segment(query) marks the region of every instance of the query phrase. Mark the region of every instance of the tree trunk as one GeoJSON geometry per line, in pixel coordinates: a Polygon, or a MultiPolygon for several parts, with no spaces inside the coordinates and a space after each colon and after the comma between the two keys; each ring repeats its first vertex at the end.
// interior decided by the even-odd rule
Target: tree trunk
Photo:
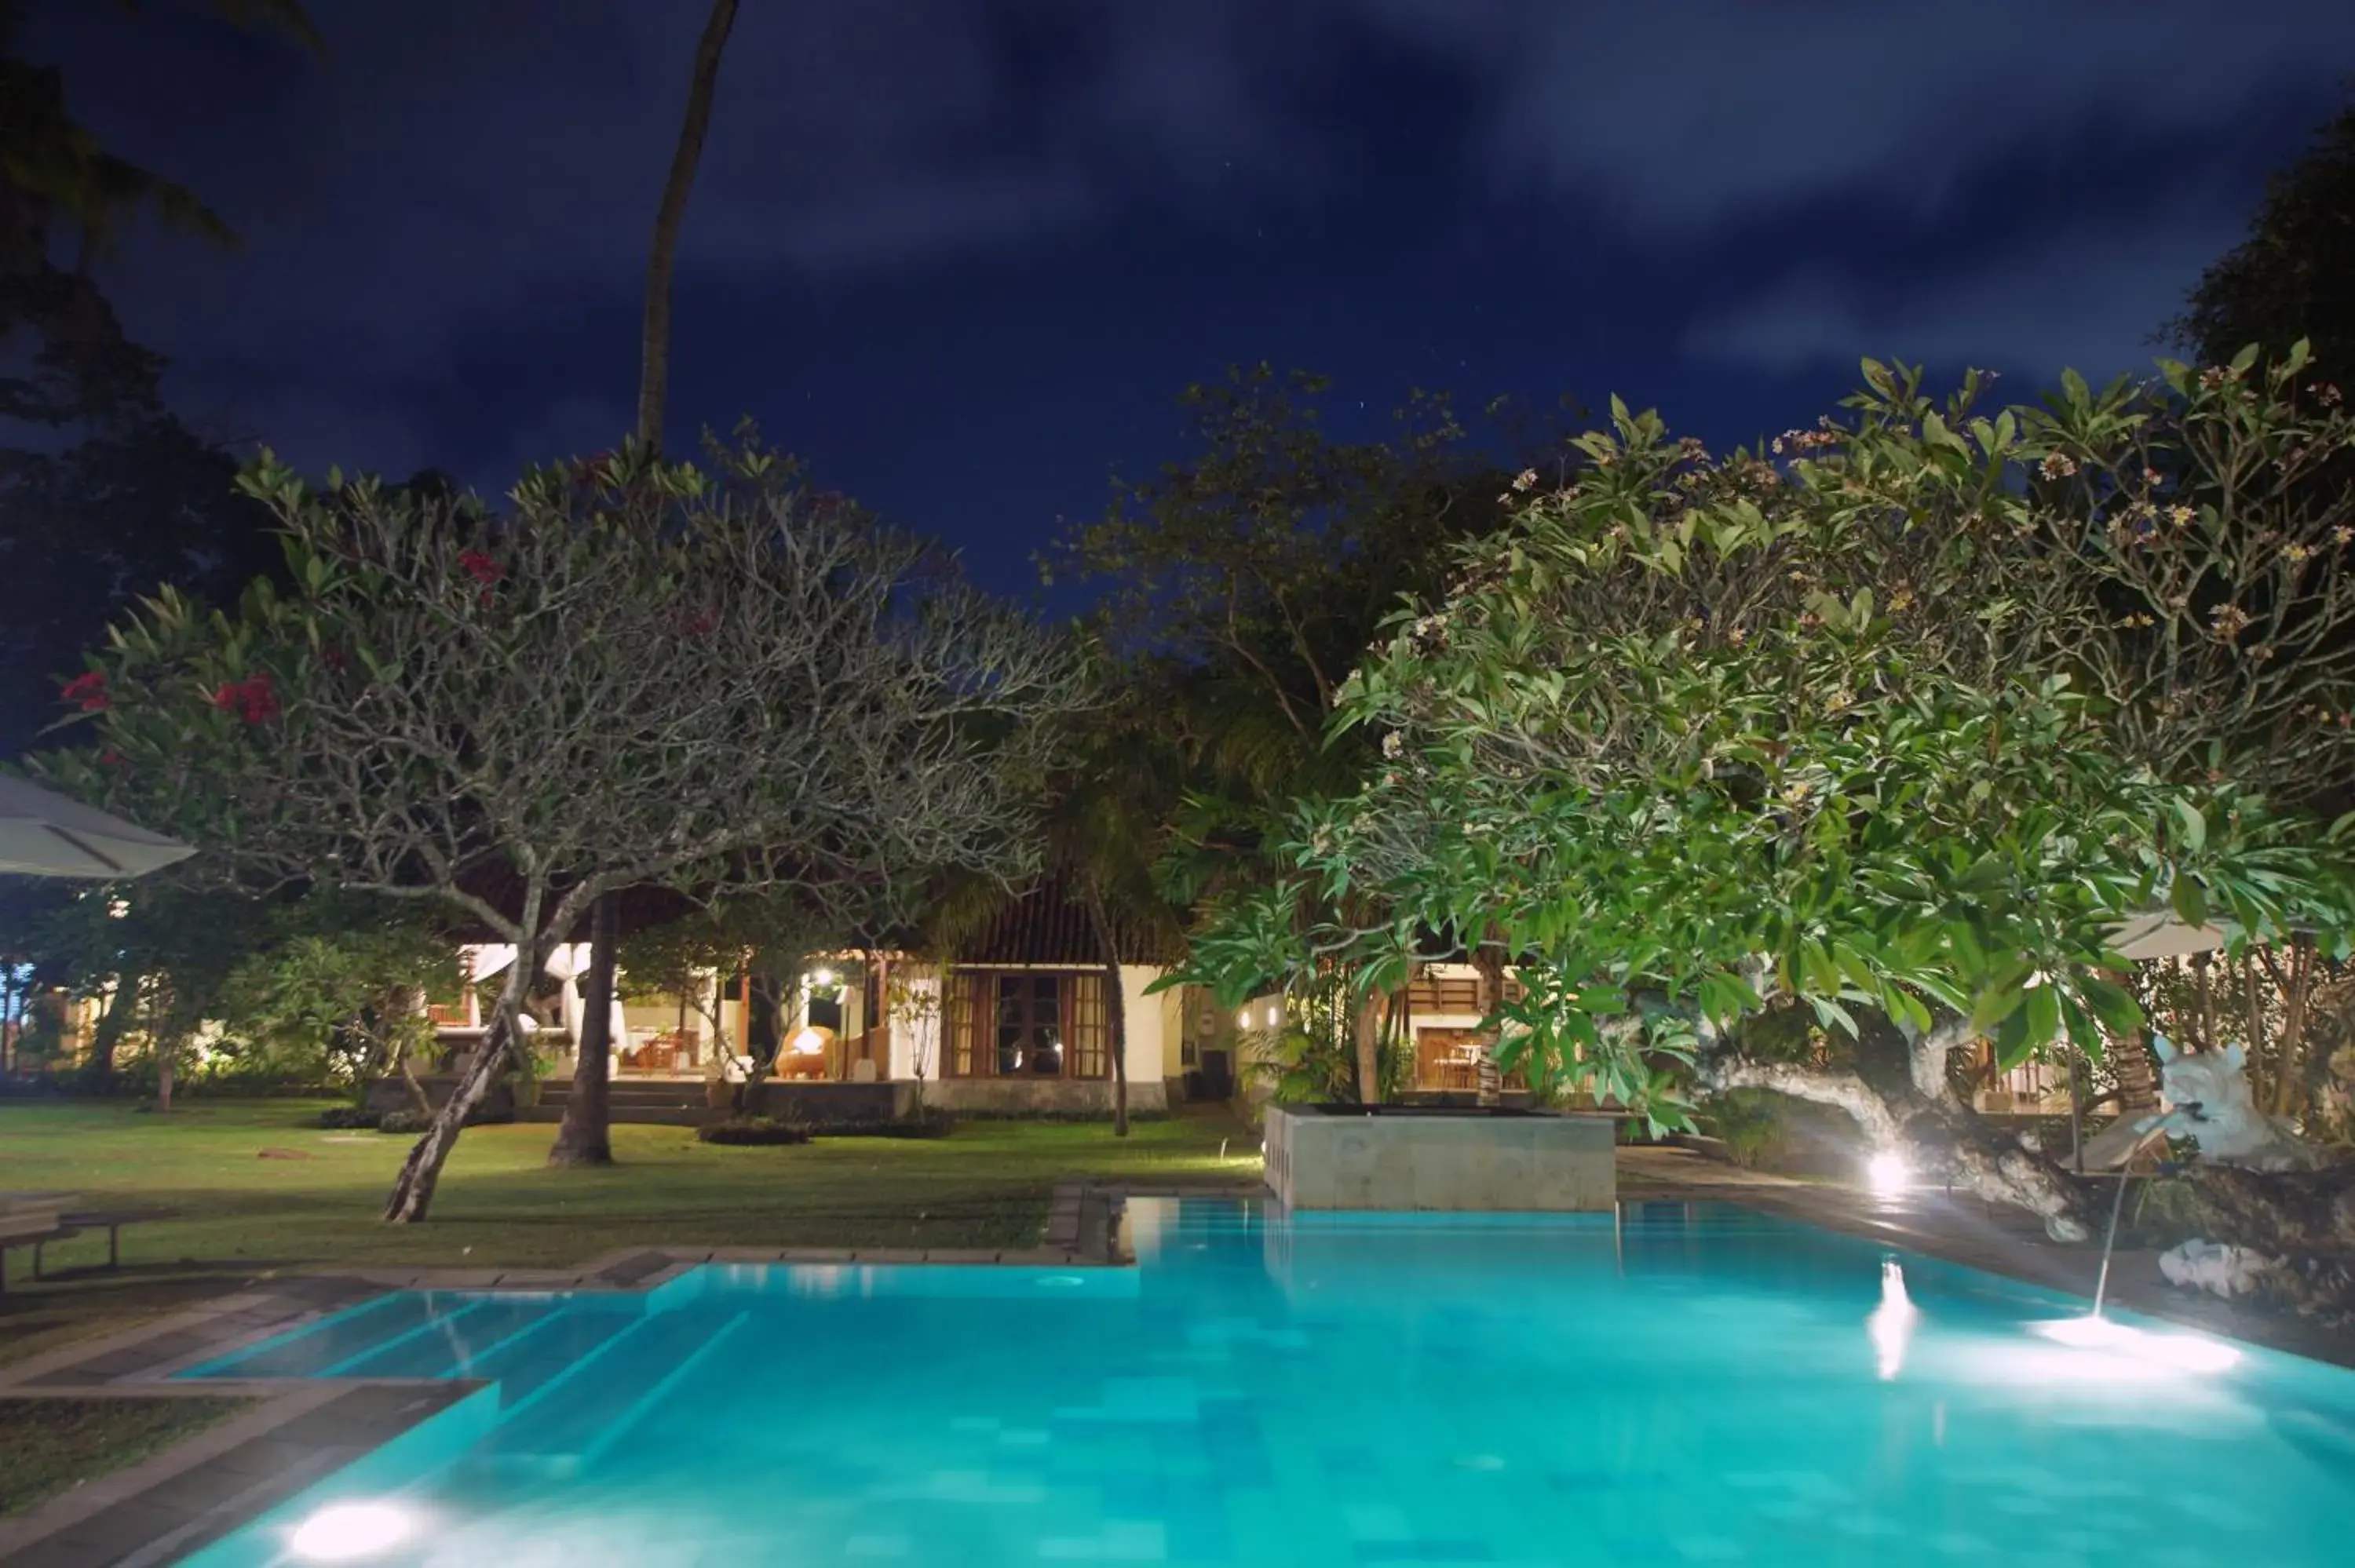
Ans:
{"type": "Polygon", "coordinates": [[[613,1163],[610,1138],[610,1066],[617,938],[616,894],[599,895],[592,907],[591,958],[582,1001],[582,1028],[576,1047],[576,1064],[559,1132],[546,1161],[551,1167],[602,1166],[613,1163]]]}
{"type": "Polygon", "coordinates": [[[1379,991],[1369,990],[1356,1021],[1355,1038],[1359,1101],[1369,1107],[1380,1103],[1380,1060],[1385,999],[1379,991]]]}
{"type": "MultiPolygon", "coordinates": [[[[1847,1112],[1878,1148],[1908,1150],[1951,1164],[1963,1184],[1988,1202],[2021,1208],[2039,1215],[2053,1240],[2081,1242],[2094,1234],[2095,1206],[2087,1190],[2058,1164],[1988,1127],[1975,1112],[1949,1096],[1925,1097],[1910,1082],[1903,1092],[1878,1090],[1859,1075],[1734,1057],[1708,1063],[1702,1075],[1713,1093],[1742,1087],[1768,1089],[1847,1112]]],[[[1915,1081],[1931,1075],[1932,1069],[1918,1050],[1912,1064],[1915,1081]]],[[[1944,1049],[1939,1049],[1936,1071],[1943,1072],[1944,1049]]]]}
{"type": "Polygon", "coordinates": [[[176,1042],[167,1042],[159,1036],[155,1045],[157,1066],[157,1111],[167,1114],[172,1108],[175,1059],[176,1053],[176,1042]]]}
{"type": "Polygon", "coordinates": [[[2158,1081],[2146,1029],[2137,1029],[2118,1038],[2110,1047],[2109,1059],[2119,1087],[2119,1107],[2122,1115],[2130,1118],[2158,1109],[2158,1081]]]}
{"type": "Polygon", "coordinates": [[[765,1082],[783,1047],[783,1001],[785,988],[773,979],[755,975],[750,986],[751,1016],[749,1023],[747,1045],[751,1065],[736,1098],[740,1115],[759,1115],[765,1089],[765,1082]]]}
{"type": "Polygon", "coordinates": [[[677,240],[709,124],[719,64],[738,8],[738,0],[715,0],[696,49],[686,113],[656,213],[647,274],[642,334],[642,375],[636,421],[636,438],[657,454],[663,442],[670,340],[670,295],[677,240]]]}
{"type": "Polygon", "coordinates": [[[411,1067],[408,1052],[404,1050],[400,1053],[398,1070],[416,1112],[422,1117],[430,1117],[434,1113],[430,1096],[411,1067]]]}
{"type": "Polygon", "coordinates": [[[87,1071],[103,1086],[112,1084],[115,1075],[114,1055],[133,1013],[136,1010],[138,995],[144,985],[144,974],[133,969],[117,975],[115,988],[93,1033],[87,1071]]]}
{"type": "Polygon", "coordinates": [[[2209,1050],[2216,1047],[2216,1012],[2211,976],[2212,960],[2211,953],[2202,952],[2190,955],[2189,961],[2194,979],[2194,1012],[2193,1041],[2199,1050],[2209,1050]]]}
{"type": "MultiPolygon", "coordinates": [[[[1504,1004],[1504,956],[1500,945],[1501,932],[1491,926],[1487,940],[1475,946],[1471,958],[1480,978],[1482,1010],[1493,1019],[1504,1004]]],[[[1493,1032],[1491,1040],[1481,1046],[1476,1066],[1478,1104],[1492,1107],[1501,1103],[1502,1076],[1496,1052],[1501,1042],[1501,1022],[1493,1032]]]]}
{"type": "Polygon", "coordinates": [[[1109,918],[1099,892],[1091,887],[1083,899],[1103,960],[1108,1042],[1114,1082],[1114,1118],[1115,1137],[1125,1138],[1129,1131],[1125,1054],[1126,1041],[1125,1009],[1117,949],[1109,918]]]}
{"type": "MultiPolygon", "coordinates": [[[[407,1028],[389,1021],[399,1019],[414,1020],[420,1010],[420,998],[413,988],[398,987],[387,994],[381,1012],[387,1021],[383,1031],[389,1042],[387,1075],[399,1076],[417,1113],[429,1118],[433,1114],[430,1097],[410,1065],[410,1042],[407,1028]]],[[[364,1080],[360,1086],[360,1105],[365,1108],[369,1085],[364,1080]]]]}
{"type": "MultiPolygon", "coordinates": [[[[467,1118],[506,1063],[531,978],[538,974],[545,951],[537,938],[519,943],[517,958],[508,972],[488,1034],[470,1058],[444,1106],[409,1153],[381,1216],[389,1223],[417,1224],[426,1218],[441,1173],[467,1118]]],[[[533,898],[531,912],[537,914],[537,898],[533,898]]]]}
{"type": "Polygon", "coordinates": [[[2303,1110],[2312,1073],[2309,1056],[2307,1022],[2314,987],[2316,951],[2312,937],[2301,935],[2292,940],[2286,971],[2270,948],[2259,949],[2257,955],[2283,1000],[2283,1022],[2277,1043],[2280,1072],[2272,1114],[2287,1119],[2303,1110]]]}

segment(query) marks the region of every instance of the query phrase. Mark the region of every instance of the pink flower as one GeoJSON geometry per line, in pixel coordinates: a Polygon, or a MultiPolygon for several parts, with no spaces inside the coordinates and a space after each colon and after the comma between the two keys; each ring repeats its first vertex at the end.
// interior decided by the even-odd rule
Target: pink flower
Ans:
{"type": "Polygon", "coordinates": [[[236,714],[248,726],[257,726],[277,716],[281,711],[270,675],[266,672],[257,673],[243,681],[224,683],[212,693],[210,700],[217,708],[236,714]]]}
{"type": "Polygon", "coordinates": [[[61,689],[61,699],[78,704],[82,712],[102,711],[110,706],[111,699],[106,688],[106,677],[102,672],[86,672],[66,683],[61,689]]]}

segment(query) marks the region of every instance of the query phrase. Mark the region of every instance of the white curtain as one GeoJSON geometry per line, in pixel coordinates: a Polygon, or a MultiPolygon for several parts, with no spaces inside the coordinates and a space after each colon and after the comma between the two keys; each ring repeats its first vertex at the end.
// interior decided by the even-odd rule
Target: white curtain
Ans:
{"type": "MultiPolygon", "coordinates": [[[[578,980],[587,971],[590,953],[589,943],[559,944],[551,949],[543,967],[545,974],[563,983],[562,1004],[565,1027],[574,1041],[580,1040],[586,1013],[578,980]]],[[[476,944],[464,949],[473,958],[473,977],[478,981],[496,976],[517,961],[517,950],[516,944],[476,944]]],[[[613,1002],[611,1040],[617,1048],[627,1040],[622,1003],[617,993],[613,1002]]]]}

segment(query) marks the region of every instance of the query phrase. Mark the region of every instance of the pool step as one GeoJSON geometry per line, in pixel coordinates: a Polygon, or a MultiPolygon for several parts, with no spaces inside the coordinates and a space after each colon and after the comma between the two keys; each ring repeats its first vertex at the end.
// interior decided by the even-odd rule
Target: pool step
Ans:
{"type": "Polygon", "coordinates": [[[511,1414],[645,1319],[637,1310],[612,1310],[574,1305],[543,1321],[538,1327],[499,1346],[486,1349],[463,1375],[496,1381],[502,1410],[511,1414]]]}
{"type": "Polygon", "coordinates": [[[575,1473],[609,1448],[623,1431],[718,1350],[747,1317],[742,1312],[722,1318],[708,1312],[677,1311],[643,1317],[600,1342],[508,1406],[498,1429],[469,1457],[464,1467],[556,1477],[575,1473]]]}
{"type": "Polygon", "coordinates": [[[257,1379],[317,1377],[359,1354],[369,1353],[426,1324],[434,1309],[449,1310],[448,1298],[437,1301],[426,1294],[405,1292],[389,1294],[280,1334],[255,1346],[221,1356],[185,1373],[189,1377],[257,1379]]]}
{"type": "Polygon", "coordinates": [[[477,1369],[485,1361],[548,1324],[560,1310],[559,1304],[549,1300],[485,1298],[436,1316],[427,1323],[363,1351],[335,1368],[329,1375],[376,1378],[473,1378],[487,1375],[477,1369]]]}

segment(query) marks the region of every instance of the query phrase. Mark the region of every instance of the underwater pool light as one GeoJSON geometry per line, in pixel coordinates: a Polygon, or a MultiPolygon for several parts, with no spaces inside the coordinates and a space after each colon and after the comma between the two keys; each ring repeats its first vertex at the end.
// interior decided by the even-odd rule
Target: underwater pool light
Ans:
{"type": "Polygon", "coordinates": [[[410,1538],[415,1523],[408,1511],[389,1502],[333,1503],[315,1511],[295,1531],[290,1543],[296,1558],[314,1562],[355,1562],[387,1551],[410,1538]]]}
{"type": "Polygon", "coordinates": [[[2179,1371],[2214,1373],[2227,1370],[2242,1361],[2242,1352],[2231,1345],[2197,1335],[2150,1333],[2095,1314],[2037,1324],[2034,1330],[2051,1340],[2072,1348],[2114,1351],[2179,1371]]]}

